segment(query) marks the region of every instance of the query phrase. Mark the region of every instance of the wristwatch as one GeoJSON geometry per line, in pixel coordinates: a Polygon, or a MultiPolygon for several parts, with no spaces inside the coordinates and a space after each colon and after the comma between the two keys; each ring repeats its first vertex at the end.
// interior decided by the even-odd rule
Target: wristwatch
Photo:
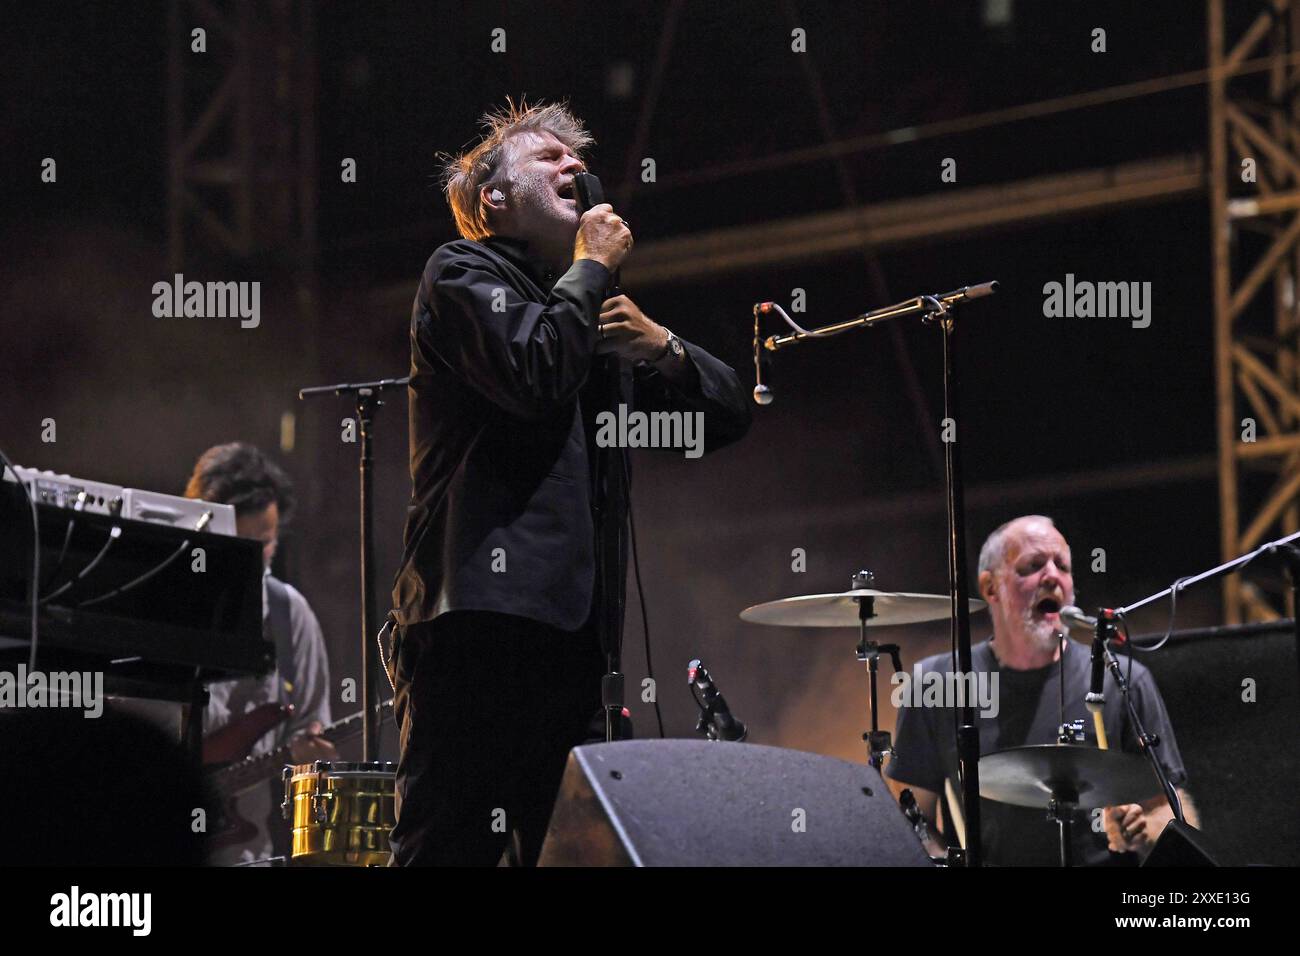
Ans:
{"type": "Polygon", "coordinates": [[[669,357],[678,358],[684,354],[684,347],[681,341],[671,330],[664,327],[667,334],[667,342],[663,351],[653,362],[657,363],[669,357]]]}

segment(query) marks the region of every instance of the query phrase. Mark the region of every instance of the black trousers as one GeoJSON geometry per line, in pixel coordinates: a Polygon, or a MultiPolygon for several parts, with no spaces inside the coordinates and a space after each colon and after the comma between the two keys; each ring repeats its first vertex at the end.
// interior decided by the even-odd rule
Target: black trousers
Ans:
{"type": "Polygon", "coordinates": [[[588,729],[600,711],[600,682],[606,666],[592,627],[569,633],[528,619],[490,612],[449,612],[432,621],[399,630],[396,648],[394,714],[399,728],[401,753],[396,776],[397,823],[390,836],[395,865],[496,865],[514,832],[519,862],[528,866],[536,863],[570,749],[588,740],[588,729]]]}

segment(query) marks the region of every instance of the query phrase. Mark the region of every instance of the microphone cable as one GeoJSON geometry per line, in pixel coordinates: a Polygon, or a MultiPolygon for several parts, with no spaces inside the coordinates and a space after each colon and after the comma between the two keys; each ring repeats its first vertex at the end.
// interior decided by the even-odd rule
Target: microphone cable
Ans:
{"type": "MultiPolygon", "coordinates": [[[[665,739],[665,732],[651,657],[651,648],[646,601],[639,566],[631,490],[629,459],[629,452],[627,448],[622,448],[620,457],[624,475],[624,484],[627,494],[627,518],[629,530],[634,571],[643,623],[643,632],[647,671],[654,693],[653,702],[660,738],[665,739]]],[[[620,660],[621,658],[621,638],[620,640],[620,660]]]]}

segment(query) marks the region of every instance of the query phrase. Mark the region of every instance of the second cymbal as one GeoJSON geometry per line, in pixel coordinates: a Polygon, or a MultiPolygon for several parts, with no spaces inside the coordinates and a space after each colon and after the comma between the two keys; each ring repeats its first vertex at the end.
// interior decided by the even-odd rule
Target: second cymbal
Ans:
{"type": "MultiPolygon", "coordinates": [[[[781,626],[814,627],[859,627],[859,598],[872,598],[874,615],[867,620],[868,627],[877,627],[917,623],[947,618],[950,614],[951,600],[949,595],[881,591],[872,589],[856,589],[838,593],[796,596],[751,606],[740,613],[740,618],[751,623],[781,626]]],[[[969,599],[970,613],[984,610],[985,603],[976,599],[969,599]]]]}

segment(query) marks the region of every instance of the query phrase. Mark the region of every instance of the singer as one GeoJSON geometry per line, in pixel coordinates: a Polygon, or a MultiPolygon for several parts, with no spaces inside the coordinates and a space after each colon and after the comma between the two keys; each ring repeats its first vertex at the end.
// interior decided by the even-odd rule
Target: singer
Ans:
{"type": "MultiPolygon", "coordinates": [[[[1064,721],[1083,719],[1089,745],[1098,746],[1085,703],[1090,681],[1089,653],[1067,640],[1062,645],[1060,610],[1075,601],[1069,545],[1049,517],[1029,514],[998,527],[983,543],[979,560],[979,592],[989,606],[994,636],[972,648],[972,667],[979,679],[995,675],[1000,699],[993,716],[976,715],[981,754],[1026,745],[1055,743],[1061,720],[1061,675],[1064,668],[1064,721]]],[[[933,823],[945,777],[959,795],[953,709],[951,705],[938,708],[900,706],[894,744],[896,752],[884,771],[895,797],[907,786],[914,792],[919,809],[933,823]]],[[[1163,794],[1144,803],[1105,808],[1079,807],[1072,824],[1074,865],[1132,864],[1145,857],[1173,814],[1163,794]]],[[[982,799],[980,808],[985,858],[991,865],[1055,865],[1058,859],[1058,831],[1045,823],[1045,812],[982,799]]],[[[1151,673],[1142,663],[1132,662],[1131,685],[1139,717],[1148,731],[1159,735],[1158,755],[1179,795],[1188,824],[1197,825],[1196,812],[1185,790],[1186,775],[1166,710],[1151,673]]],[[[1116,683],[1105,674],[1103,721],[1111,747],[1137,753],[1139,747],[1116,683]]],[[[924,658],[916,667],[925,672],[950,673],[950,653],[924,658]]]]}
{"type": "MultiPolygon", "coordinates": [[[[746,396],[734,369],[650,319],[628,295],[606,295],[633,239],[627,224],[605,203],[581,213],[573,182],[594,139],[564,105],[512,104],[483,118],[484,134],[474,146],[446,163],[443,186],[461,239],[440,246],[427,262],[413,307],[409,396],[411,496],[394,596],[393,677],[401,750],[396,787],[398,819],[391,836],[396,865],[495,865],[514,834],[513,856],[526,866],[536,862],[569,749],[586,741],[601,712],[600,682],[606,667],[595,628],[603,609],[594,583],[601,556],[596,527],[626,522],[626,513],[603,514],[606,481],[624,479],[621,448],[612,456],[595,442],[596,416],[625,400],[638,409],[703,413],[706,452],[743,437],[750,423],[746,396]]],[[[625,550],[609,600],[621,602],[625,550]]]]}

